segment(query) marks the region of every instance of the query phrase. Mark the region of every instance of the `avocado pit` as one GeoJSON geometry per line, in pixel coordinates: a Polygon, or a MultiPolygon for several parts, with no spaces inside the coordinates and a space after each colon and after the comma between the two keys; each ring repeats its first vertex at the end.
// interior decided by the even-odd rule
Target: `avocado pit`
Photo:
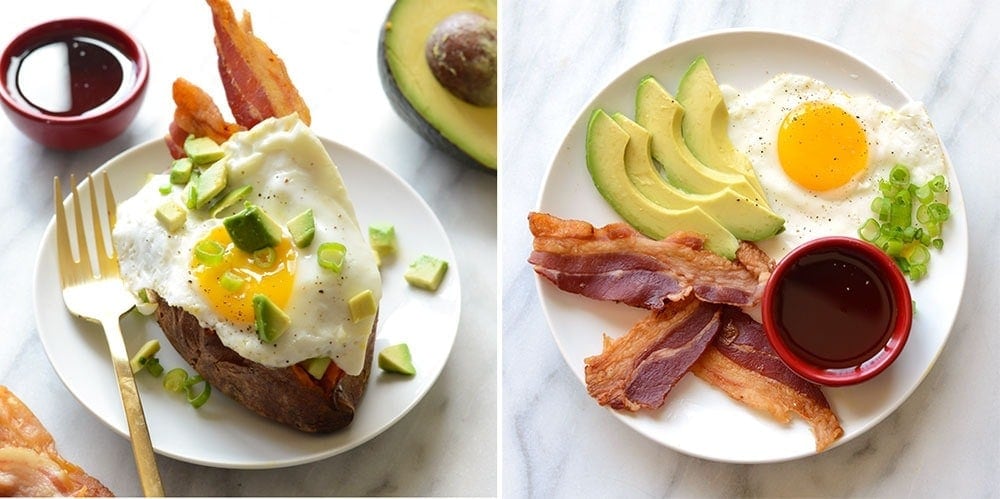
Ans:
{"type": "Polygon", "coordinates": [[[497,30],[495,21],[473,12],[463,11],[451,15],[441,21],[432,31],[426,42],[425,55],[432,74],[443,87],[457,97],[471,104],[482,107],[495,107],[497,103],[497,30]]]}

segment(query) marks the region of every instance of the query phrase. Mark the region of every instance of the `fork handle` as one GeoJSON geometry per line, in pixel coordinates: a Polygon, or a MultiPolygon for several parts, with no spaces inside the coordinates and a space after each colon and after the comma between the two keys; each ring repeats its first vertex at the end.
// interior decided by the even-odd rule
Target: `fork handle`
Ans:
{"type": "Polygon", "coordinates": [[[120,315],[112,319],[102,320],[101,322],[106,335],[119,389],[132,443],[133,452],[141,485],[145,496],[164,496],[163,490],[139,394],[134,379],[119,322],[120,315]]]}

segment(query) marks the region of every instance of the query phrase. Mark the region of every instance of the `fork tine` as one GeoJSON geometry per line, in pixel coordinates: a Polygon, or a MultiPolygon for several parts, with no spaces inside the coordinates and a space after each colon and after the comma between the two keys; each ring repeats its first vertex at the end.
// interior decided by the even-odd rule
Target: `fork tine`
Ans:
{"type": "Polygon", "coordinates": [[[72,185],[72,192],[77,244],[78,246],[78,259],[76,262],[80,268],[89,268],[90,272],[88,276],[93,277],[94,275],[91,263],[85,230],[83,222],[83,212],[81,207],[79,190],[74,176],[72,173],[69,180],[72,185]]]}
{"type": "MultiPolygon", "coordinates": [[[[108,219],[109,227],[113,230],[116,220],[116,201],[114,197],[108,174],[106,171],[102,173],[105,196],[105,203],[108,219]]],[[[114,247],[111,248],[111,253],[114,254],[114,247]]]]}
{"type": "MultiPolygon", "coordinates": [[[[110,276],[114,275],[115,264],[108,251],[106,241],[106,233],[100,212],[98,208],[99,200],[97,196],[94,179],[92,175],[88,173],[88,182],[90,197],[91,214],[99,272],[100,276],[110,276]]],[[[110,228],[106,231],[111,232],[110,228]]]]}
{"type": "Polygon", "coordinates": [[[55,176],[53,182],[53,194],[56,222],[56,231],[58,256],[59,272],[62,287],[66,287],[70,281],[68,278],[74,268],[72,252],[69,237],[65,210],[62,196],[60,178],[55,176]]]}

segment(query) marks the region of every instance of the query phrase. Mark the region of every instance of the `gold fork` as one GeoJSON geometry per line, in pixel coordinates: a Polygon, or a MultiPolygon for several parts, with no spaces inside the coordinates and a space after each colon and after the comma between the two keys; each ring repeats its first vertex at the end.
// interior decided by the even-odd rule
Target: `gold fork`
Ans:
{"type": "MultiPolygon", "coordinates": [[[[68,229],[66,212],[63,204],[59,177],[55,177],[53,182],[59,268],[65,305],[71,313],[87,320],[101,324],[105,333],[118,383],[142,489],[146,496],[160,496],[164,495],[138,391],[134,379],[119,322],[121,316],[135,305],[135,299],[122,283],[113,246],[105,243],[106,234],[98,208],[98,201],[93,177],[88,174],[91,215],[96,253],[97,270],[93,268],[87,244],[79,194],[75,179],[71,174],[73,205],[78,258],[74,259],[68,229]]],[[[106,171],[103,182],[108,233],[114,225],[116,205],[106,171]]]]}

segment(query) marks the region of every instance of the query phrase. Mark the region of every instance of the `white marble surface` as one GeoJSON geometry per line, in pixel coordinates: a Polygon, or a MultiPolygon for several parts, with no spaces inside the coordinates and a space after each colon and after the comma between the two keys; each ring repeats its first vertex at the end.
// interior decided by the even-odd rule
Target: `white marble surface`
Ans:
{"type": "MultiPolygon", "coordinates": [[[[314,128],[318,133],[353,148],[396,171],[426,199],[449,233],[461,270],[463,294],[461,321],[451,358],[434,387],[409,414],[384,433],[355,450],[315,463],[276,470],[244,471],[202,467],[159,456],[158,461],[168,495],[337,495],[492,496],[497,494],[497,382],[496,177],[466,168],[428,146],[395,115],[382,91],[376,67],[378,34],[391,1],[341,2],[233,0],[234,7],[252,12],[255,30],[285,61],[292,77],[312,111],[314,128]]],[[[0,275],[5,276],[0,291],[5,327],[0,339],[0,383],[8,386],[24,400],[55,436],[60,451],[121,495],[140,495],[128,442],[95,418],[64,388],[47,359],[37,335],[31,293],[36,249],[51,212],[51,177],[85,174],[128,147],[162,137],[173,114],[169,86],[181,75],[209,90],[225,110],[225,102],[216,69],[210,13],[204,2],[103,1],[79,2],[46,0],[26,2],[0,16],[0,39],[5,43],[31,25],[57,17],[86,16],[113,22],[139,37],[150,55],[152,70],[146,101],[133,126],[122,136],[105,146],[74,153],[55,152],[38,146],[17,131],[5,117],[0,119],[0,167],[7,179],[0,184],[0,212],[4,213],[6,237],[0,238],[0,275]]]]}
{"type": "Polygon", "coordinates": [[[1000,495],[1000,428],[1000,391],[995,390],[1000,342],[995,326],[1000,295],[994,280],[999,269],[994,249],[1000,241],[994,189],[998,147],[1000,75],[996,27],[1000,22],[1000,4],[980,2],[674,1],[633,1],[601,2],[504,0],[502,12],[502,155],[501,203],[502,257],[502,493],[509,497],[813,496],[916,497],[987,497],[1000,495]],[[531,243],[525,216],[536,204],[540,185],[567,131],[589,100],[618,74],[672,42],[711,30],[732,27],[768,28],[804,34],[838,44],[881,70],[926,106],[950,154],[962,186],[969,217],[970,270],[954,330],[936,364],[912,396],[891,416],[862,436],[819,456],[782,463],[753,465],[722,464],[689,457],[652,442],[624,425],[592,400],[561,357],[538,304],[534,274],[526,262],[531,243]]]}

